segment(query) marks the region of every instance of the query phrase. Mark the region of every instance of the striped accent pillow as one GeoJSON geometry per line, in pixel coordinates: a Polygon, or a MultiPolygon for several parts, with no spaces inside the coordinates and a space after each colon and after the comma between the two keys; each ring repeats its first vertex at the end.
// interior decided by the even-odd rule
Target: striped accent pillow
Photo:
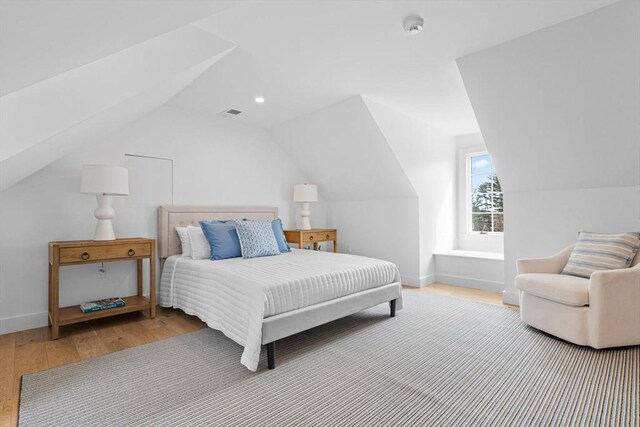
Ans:
{"type": "Polygon", "coordinates": [[[618,234],[610,234],[587,232],[580,232],[578,241],[572,252],[569,261],[561,273],[586,278],[590,278],[591,274],[596,271],[629,268],[638,250],[640,242],[640,233],[633,232],[618,234]]]}

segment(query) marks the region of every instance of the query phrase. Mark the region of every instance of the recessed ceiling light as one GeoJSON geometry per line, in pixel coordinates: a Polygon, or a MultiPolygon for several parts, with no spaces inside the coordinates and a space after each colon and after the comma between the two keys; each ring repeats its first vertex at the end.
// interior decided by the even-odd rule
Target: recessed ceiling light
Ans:
{"type": "Polygon", "coordinates": [[[255,100],[256,103],[264,103],[266,98],[258,96],[260,97],[256,97],[255,100]]]}
{"type": "Polygon", "coordinates": [[[424,23],[424,19],[418,16],[410,16],[406,18],[403,24],[404,31],[408,34],[415,35],[421,32],[423,28],[424,23]]]}

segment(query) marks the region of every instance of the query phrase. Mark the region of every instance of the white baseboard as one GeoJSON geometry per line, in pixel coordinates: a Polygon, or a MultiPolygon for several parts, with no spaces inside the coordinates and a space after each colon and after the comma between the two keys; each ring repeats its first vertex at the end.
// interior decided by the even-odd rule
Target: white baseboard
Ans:
{"type": "Polygon", "coordinates": [[[48,325],[48,312],[41,312],[39,313],[34,313],[12,317],[4,318],[0,319],[0,334],[5,334],[25,330],[46,326],[48,325]]]}
{"type": "Polygon", "coordinates": [[[429,275],[420,277],[408,276],[402,275],[401,280],[403,285],[414,287],[423,287],[433,283],[435,283],[436,279],[435,275],[429,275]]]}
{"type": "Polygon", "coordinates": [[[461,276],[440,274],[436,274],[436,282],[453,285],[494,292],[502,292],[504,288],[504,284],[500,282],[491,281],[461,276]]]}
{"type": "Polygon", "coordinates": [[[517,291],[509,291],[505,290],[504,292],[503,290],[503,303],[513,305],[519,306],[519,292],[517,291]]]}

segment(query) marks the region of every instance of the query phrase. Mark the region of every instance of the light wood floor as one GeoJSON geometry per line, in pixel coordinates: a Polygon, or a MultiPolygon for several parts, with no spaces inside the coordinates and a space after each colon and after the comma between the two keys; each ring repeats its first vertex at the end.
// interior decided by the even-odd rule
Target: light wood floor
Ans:
{"type": "Polygon", "coordinates": [[[421,288],[410,287],[408,286],[403,286],[403,290],[405,291],[421,293],[431,293],[467,299],[474,300],[480,302],[516,309],[517,309],[517,306],[502,303],[502,294],[499,292],[491,292],[475,289],[436,283],[435,283],[421,288]]]}
{"type": "MultiPolygon", "coordinates": [[[[44,327],[0,336],[0,426],[13,426],[17,424],[20,379],[22,375],[60,366],[82,360],[195,331],[207,326],[194,316],[189,316],[179,310],[159,308],[156,318],[151,320],[143,313],[132,313],[105,319],[62,327],[60,339],[51,342],[49,327],[44,327]]],[[[403,287],[406,292],[433,293],[469,299],[502,306],[501,294],[441,284],[434,284],[423,288],[403,287]]]]}

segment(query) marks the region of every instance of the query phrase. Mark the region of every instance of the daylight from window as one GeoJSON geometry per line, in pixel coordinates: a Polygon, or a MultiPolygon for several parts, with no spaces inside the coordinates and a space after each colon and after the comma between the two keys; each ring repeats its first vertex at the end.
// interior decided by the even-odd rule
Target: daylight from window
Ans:
{"type": "Polygon", "coordinates": [[[469,154],[468,169],[470,188],[469,196],[470,216],[469,228],[471,232],[490,233],[503,232],[503,195],[498,177],[495,172],[491,156],[487,153],[469,154]]]}

